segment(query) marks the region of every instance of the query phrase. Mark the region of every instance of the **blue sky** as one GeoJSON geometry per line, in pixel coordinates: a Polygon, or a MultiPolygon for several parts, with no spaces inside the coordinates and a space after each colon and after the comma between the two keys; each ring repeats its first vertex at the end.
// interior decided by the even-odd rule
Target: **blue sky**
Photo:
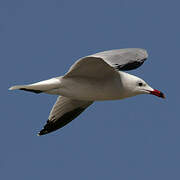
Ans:
{"type": "Polygon", "coordinates": [[[179,88],[179,68],[180,64],[179,57],[179,34],[180,30],[179,17],[179,8],[180,4],[178,0],[169,1],[157,0],[146,1],[142,0],[113,0],[109,1],[99,0],[79,0],[75,1],[51,0],[0,0],[0,52],[1,65],[0,69],[1,91],[1,115],[0,138],[1,145],[0,154],[0,178],[4,180],[15,179],[23,180],[42,179],[60,179],[67,180],[72,179],[85,180],[100,179],[107,180],[111,179],[136,180],[159,180],[180,179],[180,153],[179,88]],[[9,92],[8,88],[12,85],[30,83],[51,78],[57,76],[63,75],[74,62],[79,58],[96,52],[127,47],[139,47],[147,49],[149,57],[142,67],[129,73],[134,74],[146,80],[151,86],[164,92],[168,98],[164,100],[153,96],[143,95],[120,101],[96,102],[75,120],[64,128],[46,136],[36,137],[37,132],[42,128],[57,97],[43,94],[38,95],[19,91],[9,92]]]}

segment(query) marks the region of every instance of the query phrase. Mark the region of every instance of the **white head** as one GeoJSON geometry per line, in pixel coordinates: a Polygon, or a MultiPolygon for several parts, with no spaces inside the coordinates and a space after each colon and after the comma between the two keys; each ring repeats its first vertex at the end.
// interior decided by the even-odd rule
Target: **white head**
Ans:
{"type": "Polygon", "coordinates": [[[154,89],[148,85],[145,81],[140,78],[130,74],[124,72],[120,72],[120,73],[122,84],[125,90],[125,96],[128,97],[135,96],[141,94],[150,94],[155,95],[162,98],[165,98],[164,94],[158,90],[154,89]]]}

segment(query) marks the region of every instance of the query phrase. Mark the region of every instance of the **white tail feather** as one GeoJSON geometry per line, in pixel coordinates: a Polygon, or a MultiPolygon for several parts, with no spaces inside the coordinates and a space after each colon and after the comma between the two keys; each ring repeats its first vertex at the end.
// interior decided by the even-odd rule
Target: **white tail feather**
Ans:
{"type": "Polygon", "coordinates": [[[47,91],[52,89],[57,88],[60,86],[60,79],[56,78],[51,78],[53,79],[46,80],[31,84],[27,85],[19,85],[10,87],[9,90],[15,90],[19,89],[22,90],[20,89],[24,90],[25,89],[30,90],[43,91],[47,91]]]}
{"type": "Polygon", "coordinates": [[[25,86],[27,85],[16,85],[18,86],[13,86],[8,89],[11,90],[17,90],[23,88],[27,87],[25,86]]]}

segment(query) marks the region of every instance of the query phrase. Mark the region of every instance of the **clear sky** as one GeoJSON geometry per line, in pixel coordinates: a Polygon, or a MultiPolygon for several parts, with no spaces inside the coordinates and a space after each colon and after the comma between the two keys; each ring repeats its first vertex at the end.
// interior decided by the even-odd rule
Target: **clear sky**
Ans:
{"type": "Polygon", "coordinates": [[[180,14],[179,8],[180,4],[178,0],[165,1],[161,0],[66,0],[0,0],[0,58],[1,64],[0,68],[1,94],[0,154],[0,179],[7,180],[13,179],[24,180],[41,179],[45,180],[54,179],[68,180],[72,179],[81,180],[115,180],[119,179],[126,180],[171,180],[180,180],[180,147],[179,88],[179,70],[180,62],[179,58],[180,46],[179,40],[180,26],[179,20],[180,14]],[[167,97],[165,100],[149,95],[142,95],[124,100],[100,102],[95,103],[70,124],[60,130],[42,137],[36,137],[37,133],[43,126],[56,99],[56,96],[17,91],[8,91],[9,87],[16,84],[25,84],[47,79],[64,74],[73,63],[79,58],[100,51],[130,47],[143,48],[147,49],[149,56],[148,60],[139,69],[129,72],[142,78],[153,87],[158,89],[165,93],[167,97]]]}

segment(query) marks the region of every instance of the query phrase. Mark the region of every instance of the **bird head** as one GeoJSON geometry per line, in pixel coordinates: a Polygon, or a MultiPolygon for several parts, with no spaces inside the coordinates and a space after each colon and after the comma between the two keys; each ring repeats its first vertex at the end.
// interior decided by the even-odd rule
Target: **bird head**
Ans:
{"type": "Polygon", "coordinates": [[[133,75],[123,72],[123,73],[121,72],[122,79],[122,83],[125,89],[126,93],[130,94],[129,95],[129,96],[133,96],[141,94],[149,94],[154,95],[161,98],[165,98],[165,95],[160,91],[156,89],[154,89],[150,86],[142,79],[133,75]]]}

